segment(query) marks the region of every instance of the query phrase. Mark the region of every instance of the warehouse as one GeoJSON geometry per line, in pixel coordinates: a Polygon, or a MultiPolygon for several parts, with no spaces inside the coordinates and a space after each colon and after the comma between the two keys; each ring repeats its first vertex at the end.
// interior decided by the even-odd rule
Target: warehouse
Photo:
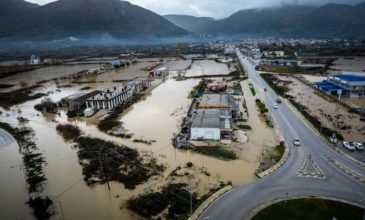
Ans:
{"type": "Polygon", "coordinates": [[[338,95],[343,95],[353,97],[365,97],[365,74],[363,73],[358,73],[346,72],[341,74],[331,75],[327,77],[327,80],[320,82],[314,83],[314,87],[323,91],[327,93],[327,94],[338,95]]]}
{"type": "Polygon", "coordinates": [[[232,117],[231,112],[227,109],[197,109],[195,113],[193,114],[192,123],[190,131],[190,140],[213,140],[230,139],[232,134],[233,129],[232,124],[232,117]]]}
{"type": "Polygon", "coordinates": [[[234,98],[234,97],[227,93],[205,93],[201,98],[200,102],[198,104],[198,108],[203,109],[226,109],[230,110],[231,115],[232,113],[233,118],[237,117],[238,111],[238,107],[234,98]]]}

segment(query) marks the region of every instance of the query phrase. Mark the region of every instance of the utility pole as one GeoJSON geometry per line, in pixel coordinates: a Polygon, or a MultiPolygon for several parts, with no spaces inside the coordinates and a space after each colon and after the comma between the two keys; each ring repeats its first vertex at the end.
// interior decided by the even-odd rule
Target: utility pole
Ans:
{"type": "Polygon", "coordinates": [[[110,187],[108,178],[107,174],[107,170],[104,163],[105,158],[107,158],[107,154],[106,152],[105,157],[100,156],[99,158],[101,169],[102,174],[104,175],[104,179],[106,180],[109,191],[110,191],[110,187]]]}
{"type": "Polygon", "coordinates": [[[190,184],[189,185],[190,191],[189,189],[190,193],[190,215],[191,217],[193,213],[192,202],[192,191],[191,180],[191,176],[189,178],[190,180],[190,184]]]}

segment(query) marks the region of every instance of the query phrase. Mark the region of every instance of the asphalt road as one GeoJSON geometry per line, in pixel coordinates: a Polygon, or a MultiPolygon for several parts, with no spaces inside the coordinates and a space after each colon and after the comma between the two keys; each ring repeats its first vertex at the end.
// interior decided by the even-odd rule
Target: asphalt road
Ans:
{"type": "Polygon", "coordinates": [[[285,164],[278,170],[272,174],[257,181],[249,184],[242,185],[227,193],[210,205],[199,219],[241,219],[261,205],[277,199],[282,199],[299,196],[317,196],[334,198],[356,203],[365,206],[365,183],[355,178],[337,167],[329,158],[330,158],[346,166],[353,172],[363,176],[365,175],[365,168],[346,157],[331,149],[327,144],[307,123],[303,121],[295,111],[284,102],[276,110],[272,108],[278,97],[274,92],[258,74],[255,70],[254,66],[249,61],[239,53],[239,57],[249,77],[256,85],[255,89],[268,89],[263,98],[267,107],[271,113],[277,127],[280,129],[290,149],[290,154],[285,164]],[[318,166],[324,175],[324,178],[314,177],[302,177],[297,175],[309,154],[313,160],[318,166]],[[295,137],[299,138],[301,142],[301,147],[295,147],[292,142],[295,137]]]}

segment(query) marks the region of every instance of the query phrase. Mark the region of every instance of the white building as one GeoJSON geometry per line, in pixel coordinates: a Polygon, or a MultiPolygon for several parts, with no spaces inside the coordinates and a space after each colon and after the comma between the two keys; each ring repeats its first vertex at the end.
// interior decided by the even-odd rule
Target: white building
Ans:
{"type": "Polygon", "coordinates": [[[121,105],[130,99],[133,95],[133,88],[129,86],[125,86],[123,87],[118,87],[120,88],[115,87],[111,89],[109,89],[87,99],[86,104],[87,108],[101,109],[105,109],[109,110],[121,105]]]}
{"type": "Polygon", "coordinates": [[[151,86],[151,82],[150,82],[149,78],[145,77],[138,77],[140,78],[136,78],[128,82],[127,81],[127,85],[133,88],[133,93],[139,93],[144,91],[151,86]]]}
{"type": "Polygon", "coordinates": [[[40,57],[35,55],[31,55],[29,63],[32,65],[36,65],[41,63],[40,57]]]}
{"type": "Polygon", "coordinates": [[[163,67],[156,69],[154,72],[154,77],[164,77],[168,75],[168,71],[167,67],[163,67]]]}

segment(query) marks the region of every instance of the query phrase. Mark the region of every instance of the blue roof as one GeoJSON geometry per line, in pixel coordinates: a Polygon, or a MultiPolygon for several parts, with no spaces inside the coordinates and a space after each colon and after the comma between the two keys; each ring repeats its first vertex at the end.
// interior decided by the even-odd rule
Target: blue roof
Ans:
{"type": "Polygon", "coordinates": [[[323,82],[319,82],[315,83],[315,85],[324,90],[327,91],[331,92],[340,90],[344,90],[343,88],[338,86],[326,81],[321,81],[323,82]]]}
{"type": "Polygon", "coordinates": [[[348,81],[353,81],[357,82],[360,81],[364,81],[365,83],[365,78],[364,76],[352,75],[348,74],[350,75],[344,74],[339,74],[334,76],[335,77],[337,77],[343,80],[348,81]]]}

